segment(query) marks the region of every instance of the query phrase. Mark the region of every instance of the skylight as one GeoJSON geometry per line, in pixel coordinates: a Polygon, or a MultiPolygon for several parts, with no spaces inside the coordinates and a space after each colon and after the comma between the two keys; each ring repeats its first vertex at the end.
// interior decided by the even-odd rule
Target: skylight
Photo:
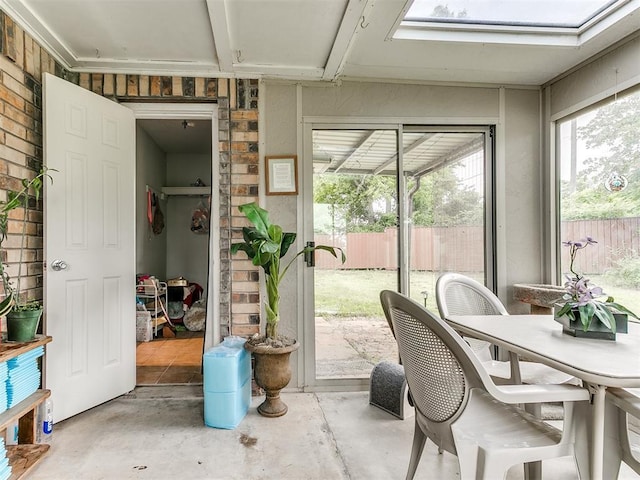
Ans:
{"type": "Polygon", "coordinates": [[[406,15],[397,19],[392,39],[456,42],[501,43],[509,44],[578,47],[593,39],[615,25],[629,25],[629,19],[640,12],[640,0],[407,0],[406,15]]]}
{"type": "Polygon", "coordinates": [[[490,25],[561,28],[580,28],[617,2],[613,0],[415,0],[404,17],[404,21],[415,22],[427,22],[472,25],[490,25]]]}

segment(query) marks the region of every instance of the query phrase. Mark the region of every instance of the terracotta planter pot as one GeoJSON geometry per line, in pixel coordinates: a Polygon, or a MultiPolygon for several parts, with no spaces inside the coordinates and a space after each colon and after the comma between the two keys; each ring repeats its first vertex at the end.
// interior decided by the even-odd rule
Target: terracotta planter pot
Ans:
{"type": "Polygon", "coordinates": [[[38,310],[12,311],[7,314],[7,341],[26,342],[34,340],[42,313],[42,309],[38,310]]]}
{"type": "Polygon", "coordinates": [[[280,390],[287,386],[291,379],[292,373],[290,365],[290,354],[298,349],[300,345],[299,342],[287,347],[276,348],[262,345],[255,346],[247,342],[244,347],[253,354],[255,360],[254,377],[257,385],[266,391],[266,397],[264,401],[257,409],[260,414],[266,417],[279,417],[285,415],[288,410],[288,406],[280,399],[280,390]]]}

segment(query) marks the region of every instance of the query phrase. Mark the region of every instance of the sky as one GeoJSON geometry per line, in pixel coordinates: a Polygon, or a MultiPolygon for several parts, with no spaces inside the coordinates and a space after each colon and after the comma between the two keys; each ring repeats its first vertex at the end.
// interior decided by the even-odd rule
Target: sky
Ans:
{"type": "Polygon", "coordinates": [[[610,0],[415,0],[406,16],[426,17],[430,16],[436,6],[444,6],[457,15],[460,12],[466,11],[465,19],[496,22],[535,24],[582,24],[602,8],[614,2],[610,0]]]}

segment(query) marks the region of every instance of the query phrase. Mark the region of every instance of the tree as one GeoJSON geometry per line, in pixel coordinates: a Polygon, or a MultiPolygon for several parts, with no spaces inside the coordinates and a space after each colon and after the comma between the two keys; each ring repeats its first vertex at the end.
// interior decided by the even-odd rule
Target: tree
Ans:
{"type": "MultiPolygon", "coordinates": [[[[632,217],[638,216],[640,209],[640,202],[638,195],[640,192],[638,189],[630,189],[612,194],[608,192],[600,183],[595,185],[586,186],[579,188],[571,194],[563,195],[561,207],[562,211],[563,220],[595,219],[602,219],[632,217]]],[[[581,181],[578,185],[586,183],[581,181]]],[[[563,192],[566,186],[563,185],[563,192]]]]}
{"type": "Polygon", "coordinates": [[[640,172],[640,94],[635,94],[611,103],[599,109],[595,117],[585,126],[578,128],[578,137],[584,139],[588,148],[599,148],[606,147],[609,155],[596,157],[591,157],[585,160],[585,175],[594,179],[604,179],[613,171],[624,174],[630,180],[638,180],[640,172]]]}
{"type": "MultiPolygon", "coordinates": [[[[333,233],[343,225],[347,232],[380,232],[389,227],[397,226],[396,178],[391,176],[326,174],[315,176],[314,195],[315,204],[328,204],[331,228],[320,228],[325,233],[333,233]]],[[[483,198],[479,193],[464,184],[456,177],[453,164],[440,169],[421,178],[419,188],[411,197],[411,218],[413,225],[426,226],[478,225],[483,222],[483,198]]],[[[407,191],[411,191],[415,185],[416,179],[407,178],[407,191]]]]}
{"type": "Polygon", "coordinates": [[[413,206],[412,223],[417,226],[482,225],[484,208],[483,197],[473,189],[462,184],[455,174],[453,165],[443,168],[429,175],[422,177],[420,187],[413,197],[413,206]]]}
{"type": "Polygon", "coordinates": [[[433,10],[429,17],[436,18],[466,18],[467,14],[466,9],[462,10],[457,13],[454,11],[449,9],[448,5],[436,5],[433,10]]]}
{"type": "Polygon", "coordinates": [[[608,218],[616,218],[639,215],[640,206],[640,95],[636,94],[618,100],[600,108],[594,117],[585,125],[577,128],[578,138],[584,141],[587,148],[597,151],[605,151],[605,154],[591,156],[584,160],[580,176],[575,181],[575,190],[568,188],[568,183],[562,186],[562,205],[563,219],[608,218]],[[604,189],[604,183],[613,172],[623,175],[628,179],[628,186],[622,191],[613,193],[604,189]]]}
{"type": "Polygon", "coordinates": [[[314,203],[328,204],[333,232],[340,220],[346,223],[346,232],[371,231],[382,231],[386,228],[396,224],[395,178],[387,176],[330,174],[323,174],[315,176],[314,195],[314,203]]]}

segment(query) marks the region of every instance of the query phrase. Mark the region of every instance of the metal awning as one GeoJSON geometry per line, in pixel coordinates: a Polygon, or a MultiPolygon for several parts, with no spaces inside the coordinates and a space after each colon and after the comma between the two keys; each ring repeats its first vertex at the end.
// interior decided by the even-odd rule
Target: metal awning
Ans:
{"type": "MultiPolygon", "coordinates": [[[[396,175],[396,130],[313,130],[313,155],[314,173],[337,173],[367,175],[396,175]]],[[[404,174],[413,177],[419,177],[444,165],[461,159],[469,155],[482,150],[484,146],[484,135],[479,132],[408,132],[404,131],[402,137],[404,174]]]]}

